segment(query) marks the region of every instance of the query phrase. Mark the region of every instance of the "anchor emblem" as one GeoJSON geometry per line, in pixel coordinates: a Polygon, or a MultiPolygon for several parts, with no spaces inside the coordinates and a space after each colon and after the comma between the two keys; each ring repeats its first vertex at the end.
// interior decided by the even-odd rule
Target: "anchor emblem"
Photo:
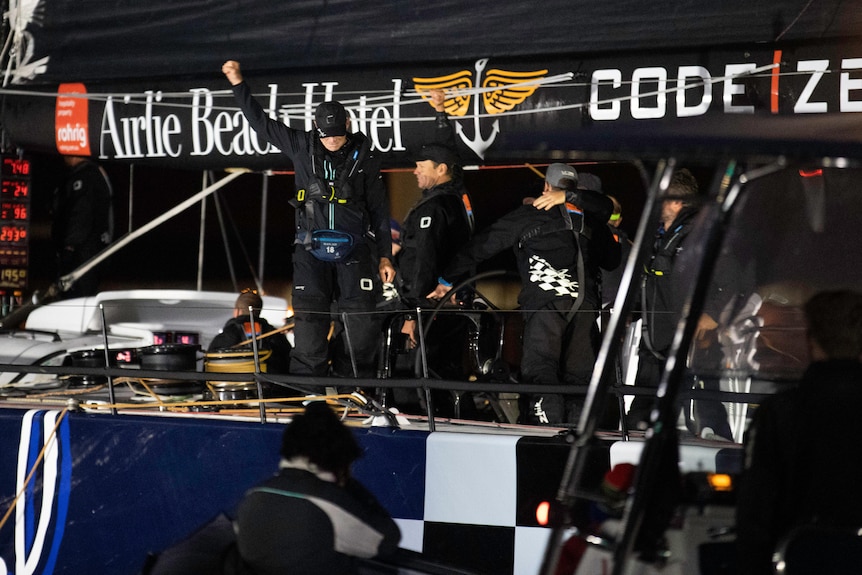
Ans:
{"type": "Polygon", "coordinates": [[[449,115],[466,117],[472,100],[473,138],[469,137],[460,123],[456,124],[456,131],[461,139],[481,160],[500,132],[499,118],[494,120],[490,135],[485,139],[482,134],[481,123],[480,99],[484,106],[485,111],[489,116],[511,110],[522,103],[538,89],[548,70],[519,72],[490,69],[483,75],[488,62],[487,58],[475,61],[475,85],[482,86],[473,99],[474,72],[466,69],[449,75],[429,78],[413,77],[415,91],[425,100],[430,102],[430,90],[440,89],[446,92],[447,98],[444,103],[445,112],[449,115]]]}

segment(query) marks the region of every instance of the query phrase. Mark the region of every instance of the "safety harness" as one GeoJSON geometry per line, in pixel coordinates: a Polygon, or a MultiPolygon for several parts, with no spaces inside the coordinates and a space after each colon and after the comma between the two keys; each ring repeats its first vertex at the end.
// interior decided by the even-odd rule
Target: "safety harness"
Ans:
{"type": "MultiPolygon", "coordinates": [[[[655,252],[648,265],[644,266],[644,274],[641,284],[641,300],[645,305],[649,300],[647,294],[647,280],[649,276],[662,277],[671,272],[675,256],[679,247],[692,228],[692,223],[690,219],[663,233],[659,233],[655,241],[655,252]]],[[[655,349],[652,339],[649,313],[647,314],[642,329],[642,337],[646,347],[655,358],[665,360],[665,355],[655,349]]]]}
{"type": "Polygon", "coordinates": [[[363,138],[356,144],[356,140],[352,140],[353,148],[347,152],[347,158],[344,165],[336,171],[331,162],[327,160],[321,144],[317,138],[309,138],[308,152],[311,160],[312,172],[308,186],[297,191],[295,199],[292,204],[296,207],[304,204],[306,219],[306,230],[301,242],[305,249],[313,254],[316,258],[326,261],[336,261],[347,257],[352,251],[355,242],[353,234],[335,229],[335,208],[337,204],[346,205],[352,200],[355,177],[360,171],[360,167],[367,157],[371,147],[369,139],[363,138]],[[326,202],[326,222],[318,221],[317,210],[326,202]]]}

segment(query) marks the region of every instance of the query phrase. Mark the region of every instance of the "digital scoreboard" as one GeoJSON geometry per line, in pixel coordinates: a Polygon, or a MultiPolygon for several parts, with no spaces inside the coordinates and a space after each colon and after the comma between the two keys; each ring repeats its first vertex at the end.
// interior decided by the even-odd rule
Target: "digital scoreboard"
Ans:
{"type": "Polygon", "coordinates": [[[3,155],[0,167],[0,227],[0,292],[27,288],[29,255],[30,205],[31,179],[31,164],[29,160],[21,157],[3,155]]]}

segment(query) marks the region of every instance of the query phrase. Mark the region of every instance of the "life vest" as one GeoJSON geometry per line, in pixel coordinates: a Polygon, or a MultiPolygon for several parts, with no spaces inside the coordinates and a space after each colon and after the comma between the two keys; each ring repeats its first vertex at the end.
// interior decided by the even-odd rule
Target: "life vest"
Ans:
{"type": "Polygon", "coordinates": [[[296,191],[295,205],[304,203],[308,200],[312,200],[343,204],[348,203],[353,196],[353,181],[363,163],[369,154],[371,146],[370,139],[354,137],[350,143],[351,149],[347,151],[347,155],[344,165],[339,168],[337,175],[335,168],[326,159],[325,151],[319,140],[314,138],[309,138],[307,154],[309,154],[312,170],[310,181],[305,188],[296,191]]]}
{"type": "Polygon", "coordinates": [[[344,259],[351,253],[361,231],[357,230],[346,231],[337,229],[335,221],[335,210],[338,205],[347,206],[353,199],[355,178],[361,171],[361,166],[369,154],[371,145],[369,139],[356,137],[351,141],[345,162],[337,171],[326,158],[323,147],[318,139],[309,139],[308,151],[312,167],[312,174],[306,187],[297,191],[295,198],[291,202],[295,207],[304,206],[305,214],[305,233],[298,241],[319,260],[326,261],[338,261],[344,259]]]}
{"type": "Polygon", "coordinates": [[[262,334],[262,330],[260,322],[255,322],[252,330],[252,324],[249,320],[245,322],[243,322],[242,327],[244,333],[245,339],[250,339],[254,337],[258,337],[262,334]]]}
{"type": "Polygon", "coordinates": [[[655,251],[645,270],[649,275],[660,276],[670,273],[673,268],[673,263],[683,241],[692,229],[691,218],[671,229],[666,231],[658,236],[655,241],[655,251]]]}

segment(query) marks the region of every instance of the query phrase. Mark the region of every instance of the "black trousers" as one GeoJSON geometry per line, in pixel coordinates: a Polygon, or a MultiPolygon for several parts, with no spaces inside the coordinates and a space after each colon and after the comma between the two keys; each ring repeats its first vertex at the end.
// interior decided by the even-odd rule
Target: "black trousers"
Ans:
{"type": "MultiPolygon", "coordinates": [[[[521,365],[522,380],[527,383],[543,385],[557,385],[561,384],[588,385],[595,363],[599,332],[597,322],[598,312],[596,306],[584,301],[571,323],[566,320],[574,301],[570,298],[559,298],[539,310],[524,313],[523,350],[521,365]]],[[[540,401],[550,423],[576,423],[579,416],[582,399],[554,394],[539,394],[532,397],[533,403],[540,401]]]]}
{"type": "Polygon", "coordinates": [[[333,321],[340,322],[342,312],[347,312],[347,320],[336,342],[334,352],[341,364],[351,365],[350,357],[356,362],[358,377],[374,377],[376,370],[376,362],[381,330],[381,319],[375,314],[378,282],[373,281],[378,268],[367,244],[358,244],[347,259],[336,262],[319,261],[299,244],[295,247],[293,263],[294,281],[292,302],[295,314],[295,347],[291,355],[290,372],[294,374],[320,376],[328,376],[331,346],[328,337],[333,321]]]}
{"type": "MultiPolygon", "coordinates": [[[[64,250],[58,254],[57,271],[58,278],[70,273],[97,255],[105,246],[99,243],[89,242],[78,247],[72,252],[64,250]]],[[[63,296],[65,298],[81,297],[97,295],[100,281],[100,270],[98,266],[79,278],[63,296]]]]}

